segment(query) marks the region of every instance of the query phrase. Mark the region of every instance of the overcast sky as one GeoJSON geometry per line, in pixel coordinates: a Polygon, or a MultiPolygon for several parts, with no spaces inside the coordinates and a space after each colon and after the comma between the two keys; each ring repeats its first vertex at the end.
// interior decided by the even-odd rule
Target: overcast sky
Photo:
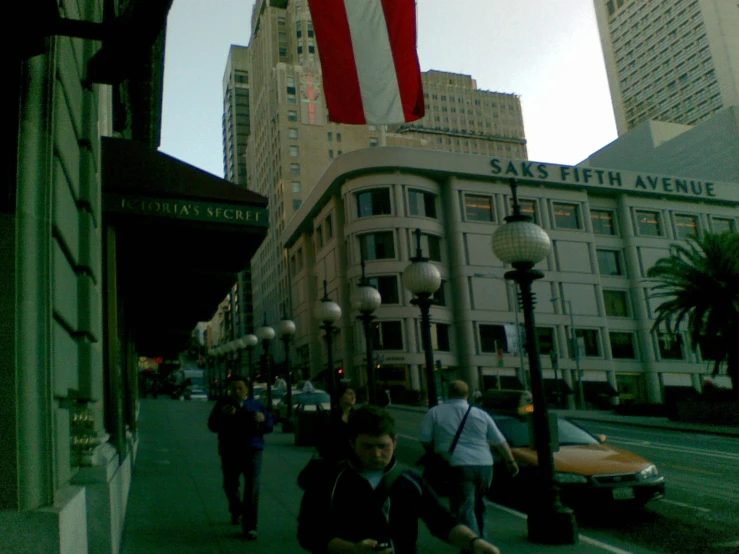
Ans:
{"type": "MultiPolygon", "coordinates": [[[[472,75],[480,89],[520,95],[522,103],[529,158],[538,161],[573,165],[616,138],[616,130],[592,0],[418,0],[418,52],[422,71],[433,69],[472,75]]],[[[195,166],[219,176],[223,176],[222,131],[222,80],[230,44],[248,45],[253,0],[175,0],[169,14],[166,52],[161,150],[195,166]]]]}

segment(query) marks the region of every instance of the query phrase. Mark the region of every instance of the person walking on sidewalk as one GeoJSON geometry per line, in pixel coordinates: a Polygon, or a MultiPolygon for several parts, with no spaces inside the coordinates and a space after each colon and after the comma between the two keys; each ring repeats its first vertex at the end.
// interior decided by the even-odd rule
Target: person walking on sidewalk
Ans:
{"type": "Polygon", "coordinates": [[[208,419],[208,428],[213,432],[218,433],[218,451],[221,458],[223,477],[223,486],[227,499],[232,524],[237,525],[240,520],[245,537],[251,540],[257,539],[257,520],[261,470],[264,445],[263,435],[273,431],[274,421],[267,407],[254,398],[247,398],[248,390],[246,378],[239,376],[232,376],[229,382],[229,397],[216,403],[208,419]],[[243,500],[239,495],[240,478],[243,473],[244,479],[243,500]]]}
{"type": "Polygon", "coordinates": [[[508,444],[489,414],[468,403],[469,387],[464,381],[458,380],[449,384],[449,401],[429,409],[422,422],[420,440],[426,450],[436,452],[449,461],[451,466],[450,485],[450,508],[457,518],[479,536],[485,537],[486,506],[485,499],[492,482],[493,470],[493,458],[490,447],[494,447],[505,462],[509,472],[515,477],[519,470],[508,444]],[[450,459],[449,450],[461,426],[461,432],[450,459]]]}
{"type": "Polygon", "coordinates": [[[346,553],[367,554],[378,552],[398,554],[417,554],[418,520],[423,520],[431,533],[440,539],[473,554],[500,554],[500,550],[477,535],[468,527],[459,523],[417,471],[403,468],[395,461],[394,454],[398,439],[393,418],[388,412],[374,405],[366,405],[352,412],[348,422],[348,429],[352,447],[352,457],[304,493],[298,518],[298,541],[303,548],[315,554],[335,554],[346,553]]]}

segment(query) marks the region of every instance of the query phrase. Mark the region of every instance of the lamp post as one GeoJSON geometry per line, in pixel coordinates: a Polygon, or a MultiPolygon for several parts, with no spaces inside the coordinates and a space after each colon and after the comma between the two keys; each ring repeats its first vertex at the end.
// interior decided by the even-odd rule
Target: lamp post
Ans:
{"type": "Polygon", "coordinates": [[[371,331],[371,323],[374,318],[373,313],[382,303],[382,299],[380,294],[375,287],[371,285],[365,274],[365,262],[362,258],[361,263],[362,276],[358,284],[354,304],[361,314],[356,318],[363,323],[366,349],[366,366],[368,393],[368,399],[371,404],[377,404],[377,389],[375,375],[375,368],[373,360],[373,337],[371,331]]]}
{"type": "Polygon", "coordinates": [[[543,277],[543,273],[533,268],[535,264],[544,259],[551,249],[551,240],[545,231],[533,222],[530,216],[522,214],[518,201],[516,179],[511,179],[510,184],[513,201],[513,214],[505,218],[506,224],[499,227],[492,237],[492,249],[498,259],[513,266],[514,270],[505,273],[505,278],[515,281],[519,286],[524,315],[524,321],[527,338],[527,352],[529,360],[531,389],[534,405],[533,419],[534,437],[538,462],[538,478],[541,496],[528,515],[528,537],[531,542],[550,544],[575,544],[577,540],[577,526],[573,512],[561,504],[558,490],[554,478],[554,467],[548,409],[544,390],[539,348],[534,316],[534,295],[532,291],[532,282],[543,277]]]}
{"type": "Polygon", "coordinates": [[[427,392],[429,408],[436,406],[438,401],[434,371],[434,365],[433,352],[431,344],[430,315],[429,316],[430,307],[434,302],[431,297],[441,286],[441,276],[438,269],[422,255],[421,244],[421,230],[416,228],[416,256],[411,259],[411,264],[404,270],[402,278],[404,287],[417,296],[411,300],[411,304],[419,306],[421,313],[421,331],[423,348],[425,353],[425,370],[427,385],[427,392]]]}
{"type": "Polygon", "coordinates": [[[269,352],[271,340],[275,338],[275,330],[267,324],[266,312],[264,312],[263,326],[258,328],[256,332],[257,337],[262,341],[264,358],[263,363],[263,371],[266,376],[267,390],[267,407],[270,411],[272,408],[272,394],[269,356],[269,352]]]}
{"type": "Polygon", "coordinates": [[[291,370],[289,356],[289,344],[292,337],[296,331],[296,326],[293,320],[288,319],[283,306],[283,317],[278,326],[280,336],[284,344],[285,352],[286,384],[286,420],[283,424],[283,431],[290,431],[292,427],[292,393],[291,370]]]}
{"type": "Polygon", "coordinates": [[[322,329],[325,331],[325,338],[327,346],[327,358],[328,380],[327,384],[333,403],[337,400],[334,396],[337,393],[339,384],[333,368],[332,341],[332,335],[334,330],[333,323],[340,319],[342,312],[341,307],[335,302],[328,297],[327,288],[327,280],[323,280],[324,296],[317,302],[314,313],[315,317],[321,324],[322,329]]]}
{"type": "Polygon", "coordinates": [[[247,334],[239,340],[239,345],[241,349],[247,349],[248,368],[249,392],[249,398],[253,398],[253,389],[255,378],[255,374],[252,362],[253,353],[253,349],[258,342],[258,337],[253,334],[247,334]]]}

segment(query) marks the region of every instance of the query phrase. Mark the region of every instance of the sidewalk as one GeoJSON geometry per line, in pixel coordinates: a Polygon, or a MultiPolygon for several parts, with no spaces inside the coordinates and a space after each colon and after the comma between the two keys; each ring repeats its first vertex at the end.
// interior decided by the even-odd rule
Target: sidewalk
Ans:
{"type": "MultiPolygon", "coordinates": [[[[259,537],[257,541],[246,541],[241,538],[239,526],[231,526],[222,488],[216,437],[207,430],[206,421],[213,404],[209,402],[183,402],[161,398],[141,400],[139,445],[127,510],[121,554],[241,554],[245,552],[281,554],[304,553],[296,541],[297,517],[301,495],[296,483],[297,474],[312,454],[312,448],[293,446],[293,435],[277,430],[266,438],[260,502],[259,537]]],[[[530,544],[526,538],[526,521],[521,515],[507,509],[492,506],[488,513],[493,542],[505,553],[596,554],[625,552],[583,537],[578,545],[550,546],[530,544]]],[[[458,550],[431,537],[424,525],[420,525],[419,551],[423,553],[457,554],[458,550]]]]}

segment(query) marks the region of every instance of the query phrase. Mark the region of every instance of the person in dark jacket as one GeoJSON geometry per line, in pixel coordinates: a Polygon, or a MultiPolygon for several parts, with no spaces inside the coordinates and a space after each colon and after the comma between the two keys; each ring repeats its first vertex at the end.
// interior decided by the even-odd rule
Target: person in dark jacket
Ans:
{"type": "Polygon", "coordinates": [[[223,487],[226,494],[232,524],[237,525],[240,521],[246,538],[254,541],[257,537],[257,519],[261,469],[264,444],[263,435],[273,431],[274,422],[271,413],[262,403],[253,398],[248,398],[247,380],[239,376],[232,376],[229,382],[229,398],[217,402],[208,418],[208,426],[211,431],[218,433],[218,452],[221,457],[223,477],[223,487]],[[243,500],[239,495],[240,478],[243,473],[244,479],[243,500]]]}
{"type": "Polygon", "coordinates": [[[339,392],[337,404],[331,412],[327,426],[318,439],[317,450],[321,458],[333,465],[337,465],[348,458],[352,450],[348,430],[348,421],[356,403],[356,392],[350,385],[342,385],[339,392]]]}
{"type": "Polygon", "coordinates": [[[444,505],[418,472],[400,467],[393,457],[397,441],[394,420],[390,414],[377,406],[368,405],[353,411],[348,422],[350,439],[353,449],[351,458],[343,463],[320,483],[307,489],[302,498],[298,522],[298,540],[303,548],[315,554],[354,552],[358,554],[376,552],[399,554],[417,554],[418,520],[422,520],[435,537],[474,554],[500,554],[499,549],[475,534],[468,527],[458,524],[456,518],[444,505]]]}

